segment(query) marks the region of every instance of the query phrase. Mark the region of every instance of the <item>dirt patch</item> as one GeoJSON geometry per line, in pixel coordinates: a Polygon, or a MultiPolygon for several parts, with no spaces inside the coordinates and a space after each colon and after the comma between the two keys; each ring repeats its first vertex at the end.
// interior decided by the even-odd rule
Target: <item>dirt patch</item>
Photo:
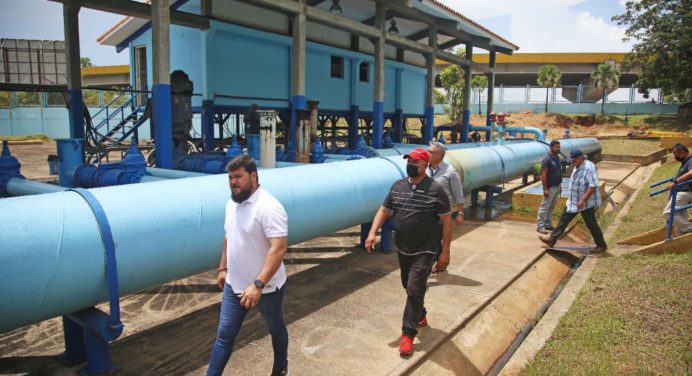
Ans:
{"type": "MultiPolygon", "coordinates": [[[[534,113],[526,111],[511,113],[507,120],[507,125],[512,126],[529,126],[548,130],[548,138],[562,138],[566,130],[570,131],[571,137],[590,137],[613,136],[627,136],[628,133],[634,131],[636,128],[624,125],[615,117],[611,118],[607,116],[600,120],[600,116],[593,116],[593,122],[589,125],[580,125],[575,122],[575,117],[554,113],[534,113]]],[[[485,115],[472,115],[471,120],[471,124],[485,124],[485,115]]]]}

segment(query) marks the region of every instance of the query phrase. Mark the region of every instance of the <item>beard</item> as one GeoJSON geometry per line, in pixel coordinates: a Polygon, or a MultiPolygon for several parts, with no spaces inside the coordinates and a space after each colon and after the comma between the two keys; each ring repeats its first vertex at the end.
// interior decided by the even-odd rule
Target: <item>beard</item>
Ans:
{"type": "Polygon", "coordinates": [[[239,191],[237,194],[232,191],[232,195],[231,197],[233,201],[237,203],[241,203],[248,199],[251,196],[252,192],[252,187],[250,187],[250,188],[239,191]]]}
{"type": "Polygon", "coordinates": [[[683,160],[684,160],[682,156],[675,155],[674,158],[675,160],[679,162],[683,162],[683,160]]]}

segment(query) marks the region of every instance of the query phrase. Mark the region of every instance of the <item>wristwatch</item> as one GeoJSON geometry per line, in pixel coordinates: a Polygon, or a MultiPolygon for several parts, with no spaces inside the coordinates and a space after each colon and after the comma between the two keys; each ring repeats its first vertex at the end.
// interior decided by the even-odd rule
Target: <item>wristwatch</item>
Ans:
{"type": "Polygon", "coordinates": [[[265,283],[258,279],[257,279],[253,282],[256,287],[260,289],[264,289],[265,285],[265,283]]]}

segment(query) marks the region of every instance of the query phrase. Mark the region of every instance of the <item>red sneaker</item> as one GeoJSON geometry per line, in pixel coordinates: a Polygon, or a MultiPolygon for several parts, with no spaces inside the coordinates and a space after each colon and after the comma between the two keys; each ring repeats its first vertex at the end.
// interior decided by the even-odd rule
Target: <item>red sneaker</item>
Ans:
{"type": "Polygon", "coordinates": [[[422,319],[417,323],[417,328],[421,328],[426,326],[428,325],[427,316],[428,315],[424,315],[422,319]]]}
{"type": "Polygon", "coordinates": [[[412,355],[413,351],[413,338],[407,336],[403,334],[402,334],[399,351],[401,356],[408,356],[412,355]]]}

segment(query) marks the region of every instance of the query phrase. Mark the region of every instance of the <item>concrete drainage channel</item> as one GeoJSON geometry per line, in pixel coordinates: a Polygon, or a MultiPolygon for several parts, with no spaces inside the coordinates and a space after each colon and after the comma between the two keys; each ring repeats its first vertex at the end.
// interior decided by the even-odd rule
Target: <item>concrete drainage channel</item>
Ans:
{"type": "MultiPolygon", "coordinates": [[[[405,375],[502,375],[519,373],[521,369],[503,370],[512,356],[548,309],[560,295],[564,287],[576,273],[586,257],[577,254],[548,251],[540,254],[520,273],[473,313],[434,348],[401,373],[405,375]]],[[[603,178],[612,189],[610,193],[617,205],[616,210],[623,208],[633,195],[641,188],[656,166],[649,166],[642,168],[635,164],[608,162],[598,166],[603,178]]],[[[616,219],[611,227],[617,227],[620,217],[626,213],[626,208],[616,219]]],[[[589,273],[596,259],[589,257],[589,273]]],[[[585,234],[575,234],[579,239],[585,234]]]]}
{"type": "Polygon", "coordinates": [[[498,374],[517,346],[531,329],[539,317],[550,305],[570,276],[572,272],[581,262],[582,258],[563,253],[542,252],[524,271],[511,281],[484,305],[480,306],[475,312],[432,351],[402,374],[407,375],[473,375],[498,374]]]}

